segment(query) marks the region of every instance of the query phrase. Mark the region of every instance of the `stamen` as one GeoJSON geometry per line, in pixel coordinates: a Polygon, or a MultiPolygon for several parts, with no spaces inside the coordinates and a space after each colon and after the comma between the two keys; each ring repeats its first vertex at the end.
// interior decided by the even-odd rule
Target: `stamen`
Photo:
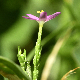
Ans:
{"type": "Polygon", "coordinates": [[[41,10],[41,12],[39,11],[37,11],[37,13],[41,13],[45,11],[41,10]]]}
{"type": "Polygon", "coordinates": [[[41,13],[45,11],[41,10],[41,13]]]}
{"type": "Polygon", "coordinates": [[[40,13],[40,11],[37,11],[37,13],[40,13]]]}

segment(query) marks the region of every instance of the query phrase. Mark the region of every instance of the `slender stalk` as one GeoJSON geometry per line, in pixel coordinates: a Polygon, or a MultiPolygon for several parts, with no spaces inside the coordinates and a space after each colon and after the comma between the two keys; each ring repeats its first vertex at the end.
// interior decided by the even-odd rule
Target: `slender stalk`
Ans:
{"type": "Polygon", "coordinates": [[[43,22],[40,22],[39,24],[39,28],[38,37],[35,48],[35,54],[33,60],[34,67],[33,76],[33,80],[37,80],[38,75],[39,71],[38,69],[39,65],[39,62],[41,54],[41,49],[42,51],[41,44],[41,38],[42,32],[43,22]]]}

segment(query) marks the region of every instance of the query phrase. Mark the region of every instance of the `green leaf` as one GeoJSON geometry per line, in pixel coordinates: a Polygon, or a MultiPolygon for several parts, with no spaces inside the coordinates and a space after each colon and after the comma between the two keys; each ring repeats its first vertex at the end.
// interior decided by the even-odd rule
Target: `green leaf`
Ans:
{"type": "Polygon", "coordinates": [[[28,76],[27,78],[27,76],[18,65],[11,61],[5,58],[0,56],[0,74],[5,77],[9,79],[10,80],[30,80],[28,76]]]}
{"type": "Polygon", "coordinates": [[[4,78],[1,74],[0,76],[0,79],[3,80],[4,80],[4,78]]]}
{"type": "Polygon", "coordinates": [[[80,65],[80,44],[79,44],[76,46],[75,47],[73,51],[73,57],[77,64],[80,65]]]}

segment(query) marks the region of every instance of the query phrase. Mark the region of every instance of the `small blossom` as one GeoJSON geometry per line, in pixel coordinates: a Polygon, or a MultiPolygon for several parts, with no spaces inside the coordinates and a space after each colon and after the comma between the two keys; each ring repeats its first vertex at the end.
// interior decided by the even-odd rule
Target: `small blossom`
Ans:
{"type": "Polygon", "coordinates": [[[30,17],[21,16],[24,18],[32,20],[36,20],[38,22],[44,22],[44,23],[54,18],[60,14],[61,14],[61,12],[57,12],[51,15],[47,16],[47,12],[44,12],[42,9],[41,12],[39,11],[36,12],[41,14],[40,15],[40,17],[39,18],[31,14],[25,14],[30,17]]]}

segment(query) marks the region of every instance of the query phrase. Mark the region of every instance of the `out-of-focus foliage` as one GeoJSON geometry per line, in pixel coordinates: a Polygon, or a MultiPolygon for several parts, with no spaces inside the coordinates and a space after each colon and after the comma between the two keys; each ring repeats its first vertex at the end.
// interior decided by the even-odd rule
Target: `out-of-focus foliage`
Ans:
{"type": "MultiPolygon", "coordinates": [[[[32,57],[33,59],[34,51],[34,47],[36,43],[37,39],[38,27],[38,23],[35,21],[22,18],[22,16],[26,16],[26,14],[32,14],[39,17],[39,14],[37,14],[37,11],[42,10],[46,11],[48,15],[52,14],[56,12],[61,12],[61,14],[52,20],[44,24],[42,36],[42,46],[43,46],[41,59],[40,68],[39,80],[40,80],[41,74],[45,64],[45,62],[52,50],[52,49],[56,43],[59,38],[63,38],[67,32],[69,36],[64,42],[59,51],[57,56],[56,60],[51,69],[50,76],[49,74],[48,80],[60,80],[63,75],[74,68],[80,66],[80,0],[0,0],[0,55],[10,59],[18,63],[17,56],[17,50],[19,45],[23,50],[25,47],[27,55],[27,59],[31,61],[32,70],[33,70],[32,57]],[[71,32],[68,33],[68,31],[69,31],[71,32]]],[[[70,75],[67,80],[78,80],[80,79],[79,74],[80,74],[80,70],[78,69],[76,74],[70,75]]]]}
{"type": "MultiPolygon", "coordinates": [[[[10,80],[30,80],[28,76],[24,73],[20,66],[19,66],[13,62],[5,58],[1,57],[0,58],[0,74],[5,77],[9,79],[10,80]]],[[[0,77],[0,79],[1,79],[1,78],[0,77]]]]}

